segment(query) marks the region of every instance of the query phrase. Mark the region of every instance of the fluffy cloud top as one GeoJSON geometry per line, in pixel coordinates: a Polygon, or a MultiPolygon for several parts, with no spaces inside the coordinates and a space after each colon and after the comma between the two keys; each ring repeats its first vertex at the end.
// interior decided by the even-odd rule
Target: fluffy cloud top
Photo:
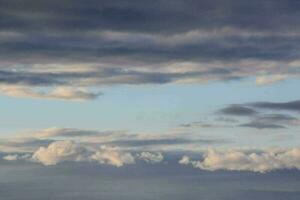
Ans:
{"type": "Polygon", "coordinates": [[[89,159],[89,155],[90,153],[86,148],[75,143],[71,141],[57,141],[52,143],[47,147],[41,147],[33,154],[32,159],[45,165],[54,165],[60,162],[67,161],[84,161],[89,159]]]}
{"type": "Polygon", "coordinates": [[[133,164],[135,163],[135,159],[132,155],[131,153],[124,153],[111,148],[104,148],[100,150],[95,152],[93,155],[91,155],[90,159],[98,162],[102,164],[107,164],[112,165],[118,167],[120,167],[126,164],[133,164]]]}
{"type": "Polygon", "coordinates": [[[66,161],[76,161],[74,162],[83,161],[96,161],[102,164],[106,164],[115,166],[120,167],[126,164],[131,164],[135,163],[134,157],[129,153],[119,151],[116,149],[104,147],[98,150],[95,150],[71,141],[57,141],[52,143],[47,147],[40,147],[32,156],[32,160],[38,162],[42,163],[44,165],[54,165],[61,162],[66,161]]]}
{"type": "Polygon", "coordinates": [[[179,162],[180,164],[187,165],[189,164],[196,168],[213,171],[216,170],[230,170],[247,171],[260,172],[262,173],[274,170],[281,169],[300,169],[300,148],[292,148],[294,149],[280,150],[267,150],[259,153],[255,152],[248,152],[240,150],[236,150],[226,151],[222,152],[211,149],[207,151],[204,155],[202,160],[191,160],[188,156],[184,156],[179,162]]]}

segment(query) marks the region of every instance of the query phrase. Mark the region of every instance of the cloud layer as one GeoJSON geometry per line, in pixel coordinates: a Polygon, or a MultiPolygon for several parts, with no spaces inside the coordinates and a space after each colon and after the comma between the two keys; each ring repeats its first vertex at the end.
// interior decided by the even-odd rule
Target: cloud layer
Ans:
{"type": "Polygon", "coordinates": [[[101,94],[98,90],[105,86],[129,84],[133,85],[150,84],[181,83],[205,83],[210,81],[238,80],[250,77],[257,77],[257,85],[264,85],[291,78],[299,77],[299,55],[300,31],[298,27],[299,12],[298,14],[299,3],[291,0],[277,2],[271,1],[264,2],[256,0],[250,2],[234,0],[225,3],[219,0],[207,1],[185,0],[165,1],[156,1],[154,5],[146,1],[92,1],[88,4],[81,0],[76,0],[70,8],[68,1],[47,0],[42,3],[36,0],[30,0],[24,3],[14,0],[10,1],[0,0],[0,23],[0,93],[10,96],[72,100],[89,100],[94,99],[101,94]],[[64,90],[59,88],[67,87],[72,89],[64,90]],[[77,91],[78,86],[83,89],[77,91]]]}

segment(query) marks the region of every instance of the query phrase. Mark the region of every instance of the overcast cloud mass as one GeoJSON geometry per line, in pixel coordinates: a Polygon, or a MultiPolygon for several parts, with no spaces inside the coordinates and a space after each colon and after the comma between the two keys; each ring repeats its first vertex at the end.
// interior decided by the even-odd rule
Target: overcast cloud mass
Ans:
{"type": "Polygon", "coordinates": [[[69,100],[90,100],[100,95],[99,90],[104,86],[128,84],[132,85],[149,84],[183,83],[205,83],[209,81],[239,80],[251,77],[257,78],[257,85],[271,84],[275,82],[299,77],[299,43],[300,39],[298,21],[300,4],[294,0],[282,1],[253,1],[249,2],[236,0],[222,1],[191,0],[159,1],[150,2],[146,1],[90,1],[86,3],[80,0],[72,1],[42,1],[29,0],[25,2],[4,0],[0,2],[0,42],[1,62],[0,76],[1,92],[6,95],[19,97],[21,96],[37,98],[53,98],[69,100]],[[67,90],[59,89],[66,86],[71,88],[67,90]],[[80,86],[84,90],[76,90],[80,86]],[[98,91],[90,91],[94,87],[98,91]]]}

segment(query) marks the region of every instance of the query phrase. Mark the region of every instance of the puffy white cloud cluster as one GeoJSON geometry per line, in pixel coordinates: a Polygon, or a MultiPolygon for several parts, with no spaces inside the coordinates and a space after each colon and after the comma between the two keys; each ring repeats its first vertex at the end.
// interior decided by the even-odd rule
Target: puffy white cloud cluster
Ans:
{"type": "Polygon", "coordinates": [[[112,165],[118,167],[120,167],[126,164],[133,164],[135,163],[135,159],[132,155],[131,153],[126,153],[115,150],[117,149],[109,148],[102,148],[102,149],[96,152],[92,155],[91,155],[90,159],[98,162],[101,164],[107,164],[112,165]]]}
{"type": "Polygon", "coordinates": [[[60,162],[67,161],[84,161],[89,159],[89,155],[91,152],[85,147],[77,144],[71,141],[57,141],[52,143],[47,147],[41,147],[32,155],[32,159],[37,162],[39,162],[45,165],[54,165],[60,162]]]}
{"type": "Polygon", "coordinates": [[[148,163],[149,163],[153,164],[162,162],[164,159],[163,155],[162,154],[158,152],[158,153],[147,152],[143,152],[137,155],[139,159],[140,159],[148,163]]]}
{"type": "Polygon", "coordinates": [[[112,165],[117,167],[121,167],[125,164],[131,164],[135,163],[134,157],[129,153],[119,151],[114,148],[103,147],[98,150],[93,149],[76,143],[72,141],[57,141],[52,143],[47,147],[41,147],[32,155],[32,160],[39,162],[45,165],[54,165],[60,162],[67,161],[96,161],[101,164],[105,164],[112,165]]]}
{"type": "Polygon", "coordinates": [[[163,155],[160,153],[156,153],[144,152],[136,154],[135,156],[128,152],[124,152],[116,148],[109,147],[103,146],[101,148],[97,149],[71,141],[67,140],[57,141],[53,142],[47,147],[41,147],[36,150],[33,154],[26,154],[22,155],[14,154],[4,156],[3,159],[9,161],[24,160],[41,163],[46,166],[53,165],[66,161],[81,162],[85,161],[88,162],[97,162],[100,164],[105,164],[114,166],[119,167],[129,164],[134,164],[137,158],[143,160],[148,163],[160,163],[163,159],[163,155]]]}
{"type": "Polygon", "coordinates": [[[187,156],[183,156],[179,163],[183,165],[191,165],[195,168],[199,168],[204,170],[208,170],[212,171],[217,170],[227,170],[250,171],[258,172],[262,173],[274,170],[281,169],[300,169],[300,148],[292,148],[294,149],[278,150],[266,150],[262,152],[250,152],[239,150],[234,150],[226,151],[222,152],[211,149],[207,151],[204,155],[202,160],[192,160],[187,156]]]}

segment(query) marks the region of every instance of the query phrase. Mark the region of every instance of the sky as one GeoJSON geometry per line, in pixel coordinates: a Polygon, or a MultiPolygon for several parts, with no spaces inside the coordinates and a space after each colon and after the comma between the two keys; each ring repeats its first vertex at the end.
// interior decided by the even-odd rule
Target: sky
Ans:
{"type": "Polygon", "coordinates": [[[293,0],[278,1],[272,0],[171,0],[132,0],[128,1],[116,0],[50,0],[0,0],[0,199],[85,199],[216,199],[274,199],[294,200],[300,193],[299,183],[300,167],[300,106],[300,34],[299,17],[300,2],[293,0]]]}

